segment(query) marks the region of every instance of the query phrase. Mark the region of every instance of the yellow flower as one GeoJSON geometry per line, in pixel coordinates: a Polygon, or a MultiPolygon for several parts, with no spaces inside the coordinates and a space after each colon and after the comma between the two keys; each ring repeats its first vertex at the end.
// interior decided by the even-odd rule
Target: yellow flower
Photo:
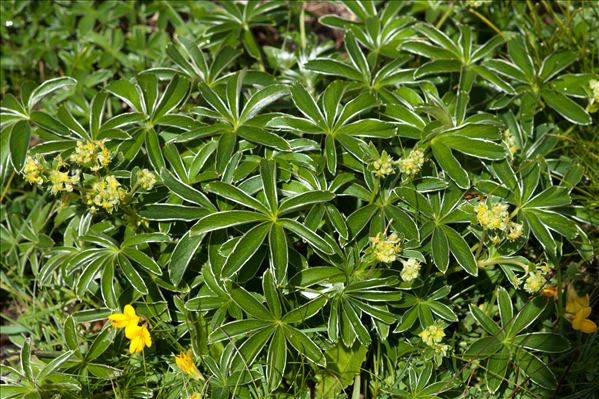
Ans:
{"type": "Polygon", "coordinates": [[[513,241],[514,241],[521,237],[523,232],[523,225],[518,223],[510,222],[508,225],[509,230],[507,236],[508,240],[513,241]]]}
{"type": "Polygon", "coordinates": [[[139,184],[143,189],[147,190],[151,190],[155,184],[156,182],[156,178],[154,174],[150,170],[146,169],[142,169],[137,172],[137,180],[139,184]]]}
{"type": "Polygon", "coordinates": [[[402,172],[410,176],[414,176],[418,174],[422,168],[424,161],[424,153],[420,150],[412,150],[406,157],[398,161],[398,164],[402,172]]]}
{"type": "Polygon", "coordinates": [[[566,313],[569,313],[573,315],[577,314],[580,310],[586,307],[589,307],[590,299],[588,294],[584,296],[578,296],[576,290],[571,283],[568,287],[567,292],[566,309],[566,313]]]}
{"type": "Polygon", "coordinates": [[[190,375],[193,379],[199,379],[202,377],[193,360],[192,350],[190,349],[186,352],[182,352],[175,358],[177,367],[186,374],[190,375]]]}
{"type": "Polygon", "coordinates": [[[589,295],[579,296],[572,284],[570,284],[567,291],[566,310],[566,318],[571,321],[573,329],[589,334],[594,333],[597,329],[596,324],[588,318],[592,311],[592,309],[589,305],[590,301],[589,295]]]}
{"type": "Polygon", "coordinates": [[[439,324],[436,323],[429,326],[424,329],[418,334],[426,345],[433,347],[441,342],[445,336],[443,329],[439,324]]]}
{"type": "Polygon", "coordinates": [[[373,162],[373,166],[374,172],[377,177],[384,177],[391,174],[395,172],[393,165],[395,161],[383,150],[381,157],[373,162]]]}
{"type": "Polygon", "coordinates": [[[102,207],[110,214],[114,209],[126,196],[126,192],[118,181],[115,176],[107,176],[103,179],[93,184],[92,190],[88,195],[88,205],[102,207]]]}
{"type": "Polygon", "coordinates": [[[556,286],[545,287],[541,292],[541,295],[545,297],[552,298],[555,300],[558,298],[558,290],[556,286]]]}
{"type": "Polygon", "coordinates": [[[58,170],[51,170],[49,174],[49,180],[52,184],[51,189],[52,194],[57,194],[62,191],[71,192],[73,191],[73,184],[76,184],[79,180],[79,175],[69,176],[68,172],[62,172],[58,170]]]}
{"type": "Polygon", "coordinates": [[[474,209],[477,215],[477,219],[479,223],[485,230],[496,229],[504,231],[507,228],[509,220],[508,205],[504,203],[500,203],[492,204],[490,208],[486,203],[480,202],[474,209]]]}
{"type": "Polygon", "coordinates": [[[201,399],[201,397],[199,393],[195,392],[191,395],[190,395],[188,399],[201,399]]]}
{"type": "Polygon", "coordinates": [[[103,167],[107,166],[110,162],[111,156],[110,151],[105,147],[104,140],[99,140],[91,142],[93,141],[86,142],[78,141],[74,153],[70,155],[70,160],[81,166],[90,168],[93,171],[97,171],[103,167]]]}
{"type": "Polygon", "coordinates": [[[543,276],[541,272],[537,270],[538,271],[531,272],[528,277],[524,285],[524,289],[529,293],[534,294],[541,290],[544,285],[545,285],[546,281],[545,277],[543,276]]]}
{"type": "Polygon", "coordinates": [[[149,332],[145,325],[139,326],[135,325],[135,326],[130,325],[126,327],[125,332],[126,337],[131,340],[129,348],[129,353],[134,353],[143,351],[144,347],[151,347],[152,343],[151,337],[149,332]]]}
{"type": "Polygon", "coordinates": [[[375,237],[370,237],[371,247],[376,258],[380,262],[387,263],[391,263],[396,260],[396,254],[401,253],[401,248],[399,244],[400,238],[394,233],[386,237],[382,233],[378,233],[375,237]]]}
{"type": "Polygon", "coordinates": [[[421,266],[417,259],[411,258],[406,261],[402,261],[403,265],[403,268],[400,274],[401,278],[405,281],[412,281],[418,277],[421,266]]]}
{"type": "Polygon", "coordinates": [[[107,317],[112,322],[112,326],[116,328],[124,328],[137,327],[140,320],[140,317],[136,315],[135,309],[129,304],[124,306],[123,313],[114,314],[107,317]]]}
{"type": "Polygon", "coordinates": [[[589,85],[592,91],[592,102],[599,102],[599,81],[595,80],[590,80],[589,83],[589,85]]]}
{"type": "Polygon", "coordinates": [[[28,156],[24,165],[23,172],[24,178],[28,183],[41,185],[43,182],[42,175],[44,171],[44,167],[39,160],[35,159],[30,156],[28,156]]]}
{"type": "Polygon", "coordinates": [[[584,333],[589,334],[594,333],[597,329],[597,325],[592,321],[588,318],[593,308],[586,306],[588,307],[581,308],[576,314],[572,322],[572,326],[574,330],[578,330],[584,333]]]}

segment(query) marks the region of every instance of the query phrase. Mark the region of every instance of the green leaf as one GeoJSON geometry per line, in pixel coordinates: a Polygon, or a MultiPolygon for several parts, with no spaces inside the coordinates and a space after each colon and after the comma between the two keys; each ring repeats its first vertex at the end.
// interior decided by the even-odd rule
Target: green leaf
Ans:
{"type": "Polygon", "coordinates": [[[288,88],[283,85],[270,85],[254,93],[246,103],[244,108],[240,116],[240,122],[243,123],[255,117],[261,110],[285,95],[289,92],[288,88]]]}
{"type": "Polygon", "coordinates": [[[309,319],[315,315],[319,312],[322,312],[324,307],[328,300],[328,298],[324,295],[316,298],[294,309],[289,312],[283,317],[283,321],[287,323],[292,324],[302,323],[309,319]]]}
{"type": "Polygon", "coordinates": [[[304,115],[308,118],[321,127],[325,125],[324,118],[317,105],[314,99],[306,90],[301,84],[297,83],[291,87],[291,94],[293,102],[303,115],[304,115]]]}
{"type": "Polygon", "coordinates": [[[471,344],[469,348],[464,353],[464,357],[471,358],[483,358],[488,357],[493,355],[502,349],[503,345],[497,337],[493,336],[487,336],[477,340],[471,344]]]}
{"type": "Polygon", "coordinates": [[[92,361],[97,358],[105,352],[112,343],[114,336],[113,329],[109,328],[104,328],[96,337],[89,348],[85,355],[86,361],[92,361]]]}
{"type": "Polygon", "coordinates": [[[61,354],[55,358],[50,361],[39,373],[37,377],[37,381],[45,381],[46,377],[50,376],[57,370],[66,362],[67,362],[74,353],[74,351],[70,350],[61,354]]]}
{"type": "Polygon", "coordinates": [[[512,337],[516,336],[518,334],[533,323],[542,313],[547,305],[546,298],[536,297],[529,301],[516,315],[508,330],[508,335],[512,337]]]}
{"type": "Polygon", "coordinates": [[[46,96],[50,94],[55,91],[72,86],[77,84],[77,80],[73,78],[69,77],[60,77],[45,81],[38,87],[32,91],[27,102],[27,109],[32,110],[35,105],[46,96]]]}
{"type": "Polygon", "coordinates": [[[442,226],[443,229],[447,236],[450,250],[460,266],[468,273],[474,276],[478,276],[478,269],[476,261],[468,244],[460,234],[453,229],[447,226],[442,226]]]}
{"type": "Polygon", "coordinates": [[[307,242],[312,246],[320,251],[330,255],[334,254],[335,250],[328,242],[324,240],[315,232],[294,220],[290,219],[279,219],[280,224],[287,229],[289,229],[307,242]]]}
{"type": "Polygon", "coordinates": [[[435,264],[440,271],[444,273],[446,272],[449,264],[449,244],[447,236],[443,229],[439,228],[434,228],[431,241],[432,251],[432,257],[435,264]]]}
{"type": "Polygon", "coordinates": [[[119,81],[114,81],[109,84],[106,90],[116,96],[123,101],[136,112],[142,112],[143,110],[139,93],[134,84],[129,81],[123,80],[117,80],[119,81]]]}
{"type": "Polygon", "coordinates": [[[147,272],[157,275],[162,275],[162,269],[155,260],[146,254],[134,248],[128,247],[129,248],[124,248],[120,251],[125,255],[131,260],[143,267],[147,272]]]}
{"type": "Polygon", "coordinates": [[[511,299],[506,289],[502,287],[498,287],[496,293],[497,299],[497,303],[499,310],[502,325],[505,330],[512,321],[513,315],[513,307],[511,299]]]}
{"type": "Polygon", "coordinates": [[[32,367],[31,362],[31,338],[27,337],[24,341],[21,348],[20,355],[20,365],[22,373],[26,378],[29,382],[34,382],[34,376],[32,367]]]}
{"type": "Polygon", "coordinates": [[[264,321],[273,321],[273,316],[267,308],[261,303],[256,299],[256,297],[241,287],[237,287],[239,288],[232,289],[229,293],[232,300],[245,312],[249,315],[257,319],[264,321]]]}
{"type": "Polygon", "coordinates": [[[286,276],[288,263],[288,243],[285,231],[283,227],[276,223],[271,223],[271,230],[269,234],[269,250],[270,256],[269,260],[271,269],[275,277],[277,282],[283,282],[286,276]]]}
{"type": "Polygon", "coordinates": [[[541,95],[546,104],[557,112],[570,122],[582,125],[588,125],[592,123],[592,119],[591,117],[584,108],[574,101],[562,94],[552,90],[545,89],[541,91],[541,95]]]}
{"type": "Polygon", "coordinates": [[[570,341],[563,336],[551,333],[543,332],[535,332],[516,336],[513,341],[513,344],[527,349],[547,353],[559,353],[567,351],[571,348],[570,341]]]}
{"type": "Polygon", "coordinates": [[[187,232],[177,243],[171,256],[168,268],[170,280],[175,286],[178,286],[182,279],[193,257],[197,252],[204,237],[203,235],[192,236],[190,232],[187,232]]]}
{"type": "Polygon", "coordinates": [[[362,81],[364,77],[360,71],[342,62],[336,60],[323,58],[319,58],[308,61],[305,65],[306,69],[318,72],[327,75],[338,77],[342,77],[351,80],[362,81]]]}
{"type": "Polygon", "coordinates": [[[547,365],[536,356],[528,352],[522,351],[518,351],[516,359],[517,364],[526,375],[536,384],[548,389],[554,389],[557,383],[554,375],[547,365]]]}
{"type": "Polygon", "coordinates": [[[530,55],[529,55],[525,41],[522,35],[517,35],[508,42],[508,52],[512,60],[526,76],[528,81],[532,81],[535,74],[535,71],[533,61],[530,55]]]}
{"type": "Polygon", "coordinates": [[[470,185],[470,180],[468,174],[453,155],[448,147],[441,143],[435,143],[431,143],[431,147],[434,157],[442,168],[453,181],[462,189],[467,189],[470,185]]]}
{"type": "Polygon", "coordinates": [[[479,158],[493,160],[501,160],[505,158],[507,154],[504,146],[488,140],[471,138],[459,135],[447,134],[438,138],[437,142],[468,155],[479,158]]]}
{"type": "Polygon", "coordinates": [[[141,209],[140,214],[143,217],[149,220],[158,221],[173,221],[177,220],[186,221],[192,221],[203,218],[209,214],[209,211],[203,208],[172,204],[156,204],[152,205],[148,205],[141,209]]]}
{"type": "Polygon", "coordinates": [[[152,166],[157,173],[160,173],[160,170],[165,167],[165,163],[164,158],[162,153],[160,141],[158,135],[154,129],[149,129],[151,130],[146,131],[145,142],[146,149],[148,157],[152,166]]]}
{"type": "Polygon", "coordinates": [[[347,31],[345,35],[345,43],[346,49],[352,63],[356,69],[362,72],[362,76],[366,77],[370,75],[370,69],[366,58],[363,52],[362,52],[354,35],[351,31],[347,31]]]}
{"type": "Polygon", "coordinates": [[[262,213],[268,214],[269,212],[264,204],[233,185],[227,183],[216,181],[212,181],[204,187],[206,191],[213,193],[234,202],[262,213]]]}
{"type": "Polygon", "coordinates": [[[278,215],[284,215],[292,212],[307,206],[326,202],[331,201],[335,198],[335,194],[328,191],[320,191],[316,190],[302,193],[292,197],[288,197],[281,201],[278,211],[278,215]]]}
{"type": "Polygon", "coordinates": [[[501,330],[493,320],[487,315],[477,306],[473,305],[469,305],[470,311],[472,315],[475,319],[483,328],[487,333],[496,336],[503,334],[501,330]]]}
{"type": "Polygon", "coordinates": [[[268,233],[270,231],[271,223],[264,223],[256,226],[247,231],[237,242],[228,256],[222,268],[222,277],[229,277],[233,275],[247,263],[256,252],[262,244],[268,233]]]}
{"type": "Polygon", "coordinates": [[[274,333],[270,342],[267,354],[267,384],[270,391],[274,390],[280,385],[286,364],[287,354],[287,342],[282,328],[277,328],[274,333]]]}
{"type": "Polygon", "coordinates": [[[276,172],[276,163],[271,160],[262,159],[260,163],[260,175],[262,183],[263,191],[271,212],[275,212],[278,208],[278,201],[277,188],[276,179],[277,181],[276,172]]]}
{"type": "Polygon", "coordinates": [[[303,332],[291,326],[286,326],[285,329],[286,337],[290,344],[301,354],[314,363],[322,367],[326,366],[326,360],[319,347],[303,332]]]}
{"type": "Polygon", "coordinates": [[[510,353],[509,348],[504,346],[499,352],[494,354],[487,362],[486,379],[487,387],[490,392],[494,393],[498,390],[506,375],[510,360],[510,353]]]}
{"type": "Polygon", "coordinates": [[[78,335],[76,329],[76,325],[75,321],[72,316],[68,316],[66,320],[65,319],[63,334],[67,347],[71,350],[78,350],[79,348],[78,335]]]}
{"type": "Polygon", "coordinates": [[[138,293],[145,296],[148,292],[147,287],[139,273],[132,265],[128,258],[123,255],[119,255],[118,258],[120,267],[122,271],[127,279],[138,293]]]}
{"type": "Polygon", "coordinates": [[[182,199],[212,211],[216,211],[215,207],[203,193],[178,179],[166,169],[162,169],[160,173],[161,179],[165,186],[175,194],[182,199]]]}
{"type": "Polygon", "coordinates": [[[559,51],[551,54],[544,59],[539,73],[539,77],[542,81],[546,82],[558,73],[573,63],[577,58],[577,53],[572,51],[559,51]]]}
{"type": "Polygon", "coordinates": [[[233,210],[235,211],[223,211],[211,214],[199,220],[191,229],[191,235],[195,236],[217,230],[254,222],[267,221],[266,217],[259,213],[248,211],[233,210]]]}
{"type": "Polygon", "coordinates": [[[25,121],[20,121],[15,124],[10,132],[10,151],[11,161],[14,167],[17,171],[21,171],[26,160],[31,134],[31,130],[28,123],[25,121]]]}

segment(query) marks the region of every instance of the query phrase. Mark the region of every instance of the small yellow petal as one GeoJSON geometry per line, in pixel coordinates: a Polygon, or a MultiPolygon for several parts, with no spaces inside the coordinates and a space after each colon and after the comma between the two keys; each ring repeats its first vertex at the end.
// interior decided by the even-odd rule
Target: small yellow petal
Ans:
{"type": "Polygon", "coordinates": [[[587,334],[591,334],[595,332],[597,329],[597,325],[592,321],[588,319],[583,319],[580,326],[580,331],[587,334]]]}

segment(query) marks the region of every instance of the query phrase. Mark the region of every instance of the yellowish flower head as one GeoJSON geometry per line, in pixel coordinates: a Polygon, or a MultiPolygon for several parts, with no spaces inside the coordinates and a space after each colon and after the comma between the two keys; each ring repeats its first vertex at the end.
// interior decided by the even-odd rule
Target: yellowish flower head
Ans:
{"type": "Polygon", "coordinates": [[[89,142],[78,141],[74,152],[70,157],[71,161],[83,167],[86,167],[93,171],[97,171],[110,163],[111,157],[110,151],[106,148],[104,140],[98,140],[94,141],[87,141],[89,142]]]}
{"type": "Polygon", "coordinates": [[[495,229],[505,231],[509,222],[508,205],[504,203],[497,203],[493,204],[489,207],[486,203],[480,202],[474,209],[476,213],[478,222],[485,230],[490,230],[495,229]]]}
{"type": "Polygon", "coordinates": [[[151,190],[155,184],[156,182],[156,176],[150,170],[146,169],[142,169],[137,172],[137,180],[139,184],[143,189],[147,190],[151,190]]]}
{"type": "Polygon", "coordinates": [[[394,173],[396,172],[393,166],[395,162],[385,151],[383,151],[381,157],[377,160],[374,161],[372,165],[374,170],[375,176],[382,178],[394,173]]]}
{"type": "Polygon", "coordinates": [[[579,296],[576,290],[572,284],[570,284],[567,289],[566,308],[566,312],[573,315],[577,314],[580,310],[584,308],[589,307],[590,301],[589,295],[587,294],[584,296],[579,296]]]}
{"type": "Polygon", "coordinates": [[[125,197],[127,193],[122,187],[116,178],[116,177],[110,175],[92,185],[92,191],[88,195],[88,205],[103,208],[109,213],[113,211],[125,197]]]}
{"type": "Polygon", "coordinates": [[[370,237],[371,247],[376,258],[380,262],[387,263],[391,263],[395,261],[397,257],[396,255],[401,252],[400,241],[399,237],[394,233],[386,237],[383,233],[379,233],[374,237],[370,237]]]}
{"type": "Polygon", "coordinates": [[[45,168],[39,160],[35,159],[28,155],[22,171],[24,179],[29,183],[34,184],[40,185],[44,182],[42,176],[44,172],[45,168]]]}
{"type": "Polygon", "coordinates": [[[591,320],[587,318],[591,315],[592,308],[587,306],[580,309],[576,314],[572,322],[572,327],[574,330],[578,330],[584,333],[589,334],[593,334],[597,329],[597,325],[591,320]]]}
{"type": "Polygon", "coordinates": [[[401,278],[405,281],[412,281],[418,277],[421,266],[420,262],[416,258],[411,258],[406,261],[402,261],[403,265],[403,269],[400,273],[401,278]]]}
{"type": "Polygon", "coordinates": [[[550,286],[545,288],[544,288],[541,293],[542,296],[550,298],[554,298],[555,301],[558,297],[558,290],[556,286],[550,286]]]}
{"type": "Polygon", "coordinates": [[[146,347],[151,347],[152,343],[151,336],[146,326],[142,325],[143,326],[129,326],[125,329],[125,333],[126,337],[130,340],[129,352],[132,353],[141,352],[146,347]]]}
{"type": "Polygon", "coordinates": [[[536,271],[530,273],[524,285],[524,289],[529,293],[534,294],[538,292],[542,289],[546,282],[545,278],[540,271],[536,270],[536,271]]]}
{"type": "Polygon", "coordinates": [[[51,170],[48,178],[51,184],[51,192],[55,195],[63,191],[68,192],[72,192],[74,184],[78,183],[79,179],[78,175],[69,176],[69,172],[62,172],[58,170],[51,170]]]}
{"type": "Polygon", "coordinates": [[[177,367],[184,373],[190,376],[195,379],[199,379],[202,377],[193,360],[193,356],[191,348],[186,352],[181,352],[175,359],[177,367]]]}
{"type": "Polygon", "coordinates": [[[599,81],[595,80],[590,80],[589,83],[592,93],[592,101],[595,102],[599,102],[599,81]]]}
{"type": "Polygon", "coordinates": [[[436,345],[441,343],[441,342],[445,336],[443,329],[437,322],[427,327],[420,332],[419,335],[425,344],[431,347],[435,347],[436,345]]]}
{"type": "Polygon", "coordinates": [[[188,399],[201,399],[201,397],[199,393],[195,392],[191,395],[190,395],[188,399]]]}
{"type": "Polygon", "coordinates": [[[138,317],[135,310],[130,304],[126,304],[123,310],[123,313],[119,313],[108,316],[108,319],[112,322],[112,326],[116,328],[125,328],[130,325],[135,325],[136,327],[140,320],[140,317],[138,317]]]}
{"type": "Polygon", "coordinates": [[[508,129],[504,131],[503,136],[504,141],[506,144],[511,153],[511,154],[515,154],[518,150],[519,149],[512,133],[509,129],[508,129]]]}
{"type": "Polygon", "coordinates": [[[424,156],[424,152],[420,150],[412,150],[407,156],[399,160],[398,164],[402,173],[412,177],[418,174],[421,170],[425,160],[424,156]]]}
{"type": "Polygon", "coordinates": [[[523,225],[518,223],[513,222],[509,222],[508,225],[508,229],[507,236],[508,240],[513,241],[514,241],[521,237],[523,232],[523,225]]]}

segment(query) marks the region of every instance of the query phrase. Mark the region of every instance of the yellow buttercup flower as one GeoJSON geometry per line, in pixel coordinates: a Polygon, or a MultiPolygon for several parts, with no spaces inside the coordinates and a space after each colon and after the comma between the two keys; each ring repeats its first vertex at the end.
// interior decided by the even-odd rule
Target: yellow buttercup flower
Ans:
{"type": "Polygon", "coordinates": [[[190,375],[193,379],[200,379],[202,376],[195,364],[193,360],[193,354],[191,348],[186,352],[181,352],[175,359],[177,367],[186,374],[190,375]]]}
{"type": "Polygon", "coordinates": [[[114,314],[107,317],[112,322],[112,326],[116,328],[126,328],[130,326],[137,326],[140,320],[140,318],[136,313],[135,309],[129,304],[124,306],[123,313],[114,314]]]}
{"type": "Polygon", "coordinates": [[[146,326],[145,325],[139,326],[130,326],[132,325],[126,327],[125,332],[126,337],[131,340],[129,348],[129,352],[132,353],[141,352],[146,347],[151,347],[152,343],[151,336],[146,326]]]}
{"type": "Polygon", "coordinates": [[[574,287],[570,284],[567,291],[566,310],[566,318],[571,321],[573,329],[588,334],[594,333],[597,329],[597,325],[592,320],[588,319],[593,309],[589,306],[590,300],[589,295],[579,296],[574,287]]]}
{"type": "Polygon", "coordinates": [[[400,240],[398,236],[394,233],[385,238],[384,233],[379,233],[374,237],[370,237],[371,247],[376,258],[379,262],[388,263],[393,263],[396,259],[396,255],[401,252],[401,248],[399,244],[400,240]]]}

